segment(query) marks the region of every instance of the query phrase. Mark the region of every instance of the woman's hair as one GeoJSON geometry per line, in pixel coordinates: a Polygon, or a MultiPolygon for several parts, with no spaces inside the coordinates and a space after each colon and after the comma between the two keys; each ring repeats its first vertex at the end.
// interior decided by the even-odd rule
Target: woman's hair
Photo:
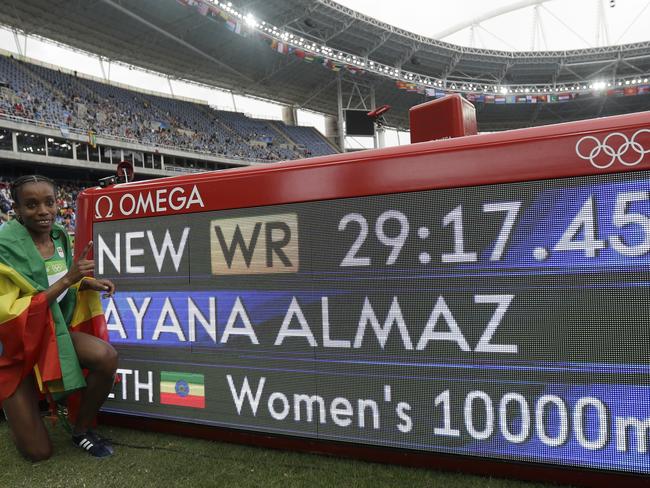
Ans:
{"type": "Polygon", "coordinates": [[[56,183],[51,179],[45,176],[39,175],[26,175],[18,178],[11,183],[10,191],[11,197],[16,204],[18,204],[18,192],[19,188],[28,183],[35,183],[44,182],[49,184],[53,187],[56,193],[56,183]]]}

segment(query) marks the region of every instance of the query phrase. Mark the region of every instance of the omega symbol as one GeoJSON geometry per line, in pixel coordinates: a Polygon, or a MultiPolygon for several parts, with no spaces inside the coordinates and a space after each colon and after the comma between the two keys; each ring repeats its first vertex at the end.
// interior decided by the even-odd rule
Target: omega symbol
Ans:
{"type": "Polygon", "coordinates": [[[107,195],[102,195],[96,200],[95,207],[95,219],[109,218],[113,216],[113,202],[111,198],[107,195]],[[106,199],[108,202],[107,206],[105,206],[107,211],[103,216],[101,210],[102,207],[101,202],[106,199]]]}

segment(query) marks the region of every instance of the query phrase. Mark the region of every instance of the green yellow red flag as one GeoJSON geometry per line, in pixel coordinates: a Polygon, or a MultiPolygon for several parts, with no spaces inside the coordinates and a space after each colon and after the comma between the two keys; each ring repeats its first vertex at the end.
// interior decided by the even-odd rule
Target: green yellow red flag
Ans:
{"type": "MultiPolygon", "coordinates": [[[[0,233],[0,403],[13,394],[20,381],[33,371],[42,392],[60,393],[64,394],[85,387],[85,381],[73,346],[68,327],[89,333],[106,340],[107,332],[98,292],[89,291],[77,292],[78,286],[71,288],[60,302],[47,303],[44,292],[49,286],[44,263],[27,230],[18,221],[11,221],[2,226],[0,233]]],[[[69,237],[62,227],[55,225],[51,233],[65,243],[65,257],[68,270],[73,263],[69,237]]]]}
{"type": "Polygon", "coordinates": [[[160,403],[170,405],[185,406],[195,408],[205,408],[205,396],[204,375],[195,373],[165,371],[161,371],[160,376],[160,403]]]}

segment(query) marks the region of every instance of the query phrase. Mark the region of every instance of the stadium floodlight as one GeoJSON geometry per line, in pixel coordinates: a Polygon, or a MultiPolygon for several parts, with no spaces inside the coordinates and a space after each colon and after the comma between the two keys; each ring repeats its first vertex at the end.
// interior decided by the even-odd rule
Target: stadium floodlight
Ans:
{"type": "Polygon", "coordinates": [[[594,90],[602,90],[607,86],[611,86],[611,84],[607,84],[603,81],[596,81],[598,82],[594,82],[592,86],[591,84],[590,87],[593,87],[594,90]]]}
{"type": "Polygon", "coordinates": [[[253,14],[249,12],[244,18],[246,24],[250,27],[256,27],[259,25],[256,19],[253,14]]]}
{"type": "Polygon", "coordinates": [[[508,89],[505,87],[500,87],[499,91],[503,94],[507,94],[508,93],[508,89]]]}

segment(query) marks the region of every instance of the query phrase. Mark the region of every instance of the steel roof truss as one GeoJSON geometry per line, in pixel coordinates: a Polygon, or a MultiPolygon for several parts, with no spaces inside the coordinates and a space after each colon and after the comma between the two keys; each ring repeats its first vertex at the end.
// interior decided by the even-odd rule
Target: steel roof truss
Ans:
{"type": "Polygon", "coordinates": [[[249,81],[253,81],[252,79],[238,71],[209,54],[199,49],[185,41],[146,20],[126,8],[121,5],[117,4],[112,0],[100,0],[105,4],[109,5],[146,26],[188,48],[192,51],[204,58],[208,59],[221,67],[243,79],[249,81]]]}

